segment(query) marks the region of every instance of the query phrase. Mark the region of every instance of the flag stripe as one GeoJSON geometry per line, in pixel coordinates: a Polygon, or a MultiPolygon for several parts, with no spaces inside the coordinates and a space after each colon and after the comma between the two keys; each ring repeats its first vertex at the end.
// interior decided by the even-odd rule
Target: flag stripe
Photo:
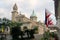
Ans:
{"type": "Polygon", "coordinates": [[[48,25],[53,25],[52,19],[50,18],[49,18],[51,14],[46,8],[45,11],[45,23],[48,28],[48,25]]]}

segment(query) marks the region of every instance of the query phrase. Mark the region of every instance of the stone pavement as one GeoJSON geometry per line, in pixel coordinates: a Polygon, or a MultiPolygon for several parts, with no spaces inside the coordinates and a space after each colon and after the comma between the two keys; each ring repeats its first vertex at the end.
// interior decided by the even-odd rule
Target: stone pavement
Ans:
{"type": "Polygon", "coordinates": [[[40,40],[43,36],[44,35],[35,34],[35,40],[40,40]]]}
{"type": "MultiPolygon", "coordinates": [[[[43,35],[35,34],[34,33],[35,39],[29,39],[32,40],[39,40],[43,37],[41,36],[43,35]]],[[[12,40],[12,39],[11,35],[6,35],[6,38],[2,39],[5,40],[12,40]]]]}

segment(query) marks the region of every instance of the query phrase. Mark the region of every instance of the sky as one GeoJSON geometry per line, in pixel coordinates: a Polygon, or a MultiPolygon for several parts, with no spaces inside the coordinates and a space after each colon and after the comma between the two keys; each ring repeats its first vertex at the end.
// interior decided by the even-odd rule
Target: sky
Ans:
{"type": "Polygon", "coordinates": [[[17,4],[18,8],[18,12],[20,13],[21,11],[21,14],[25,15],[27,15],[25,16],[29,18],[32,13],[33,9],[35,14],[36,14],[38,21],[44,22],[45,18],[45,9],[47,9],[53,14],[50,16],[52,19],[54,24],[56,24],[55,15],[54,5],[54,1],[52,0],[0,0],[0,18],[6,17],[7,18],[11,20],[11,15],[12,13],[11,12],[13,11],[13,7],[15,3],[17,4]]]}

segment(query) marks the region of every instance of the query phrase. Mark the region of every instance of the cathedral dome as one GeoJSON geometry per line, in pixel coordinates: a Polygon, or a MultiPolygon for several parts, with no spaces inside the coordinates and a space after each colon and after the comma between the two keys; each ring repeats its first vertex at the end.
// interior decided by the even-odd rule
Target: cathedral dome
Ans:
{"type": "Polygon", "coordinates": [[[31,17],[36,16],[35,12],[34,14],[34,9],[33,11],[31,17]]]}
{"type": "Polygon", "coordinates": [[[13,10],[17,10],[18,9],[16,3],[15,4],[13,7],[13,10]]]}

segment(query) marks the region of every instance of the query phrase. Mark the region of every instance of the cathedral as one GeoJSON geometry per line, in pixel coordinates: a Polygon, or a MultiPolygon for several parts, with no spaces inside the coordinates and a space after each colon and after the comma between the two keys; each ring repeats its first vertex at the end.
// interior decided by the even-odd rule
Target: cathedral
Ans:
{"type": "Polygon", "coordinates": [[[21,30],[22,29],[25,27],[29,28],[27,29],[32,29],[36,27],[38,28],[38,32],[39,34],[43,34],[44,32],[44,26],[40,23],[42,22],[37,22],[37,17],[34,12],[34,9],[31,16],[29,17],[31,18],[27,18],[24,14],[23,16],[22,13],[19,14],[17,5],[15,4],[14,3],[12,14],[12,21],[15,22],[20,22],[24,24],[21,26],[21,30]]]}

